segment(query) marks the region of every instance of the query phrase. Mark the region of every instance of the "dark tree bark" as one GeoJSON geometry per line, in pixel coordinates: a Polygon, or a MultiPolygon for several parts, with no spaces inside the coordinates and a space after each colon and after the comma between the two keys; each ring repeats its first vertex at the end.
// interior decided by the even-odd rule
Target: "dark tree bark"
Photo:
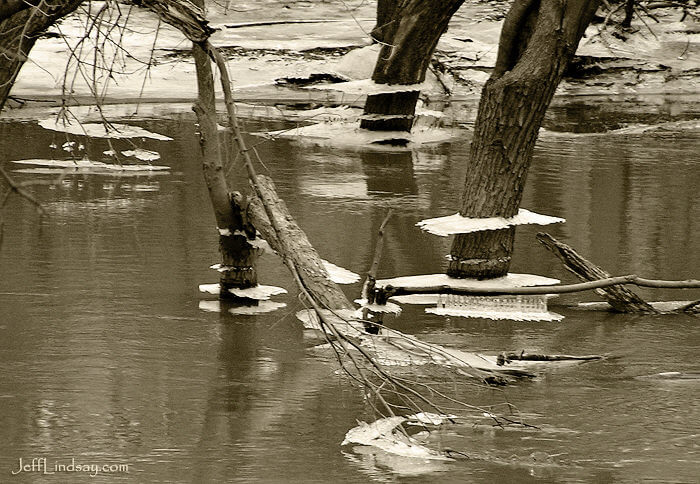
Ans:
{"type": "MultiPolygon", "coordinates": [[[[468,217],[511,217],[518,211],[527,174],[538,133],[547,108],[585,30],[598,7],[599,0],[515,0],[505,20],[501,34],[496,65],[492,75],[483,88],[470,153],[461,214],[468,217]]],[[[510,265],[515,228],[457,235],[452,246],[448,274],[453,277],[495,278],[507,274],[510,265]]]]}
{"type": "Polygon", "coordinates": [[[33,0],[28,2],[12,0],[0,3],[0,111],[2,110],[17,76],[21,68],[27,60],[29,53],[37,40],[45,31],[49,27],[59,20],[72,12],[81,4],[84,0],[58,0],[41,4],[39,8],[35,8],[31,5],[39,2],[33,0]]]}
{"type": "MultiPolygon", "coordinates": [[[[197,76],[198,98],[194,108],[199,123],[203,173],[214,212],[219,235],[219,249],[222,259],[220,274],[220,298],[237,299],[227,290],[231,288],[248,288],[258,285],[256,261],[262,250],[251,245],[250,240],[255,239],[255,229],[247,221],[244,212],[233,199],[225,174],[221,153],[217,120],[214,79],[210,58],[205,48],[199,44],[201,37],[205,42],[208,34],[196,35],[200,31],[198,22],[184,22],[177,18],[177,25],[193,42],[193,54],[197,76]],[[194,27],[185,29],[182,25],[194,27]]],[[[153,5],[159,6],[164,2],[148,2],[147,7],[153,10],[153,5]]],[[[167,23],[172,23],[168,17],[163,17],[159,10],[154,9],[167,23]]],[[[203,8],[203,0],[195,0],[195,6],[203,8]]]]}
{"type": "MultiPolygon", "coordinates": [[[[379,0],[377,7],[377,23],[372,33],[373,37],[382,44],[372,77],[377,84],[400,85],[422,84],[439,38],[446,30],[450,19],[456,10],[460,7],[464,0],[449,0],[438,2],[427,0],[379,0]]],[[[366,102],[361,127],[372,130],[388,130],[411,131],[419,90],[392,93],[369,95],[366,102]]]]}
{"type": "Polygon", "coordinates": [[[633,19],[635,8],[635,4],[636,0],[625,0],[625,16],[621,24],[622,28],[627,28],[631,27],[631,23],[633,19]]]}

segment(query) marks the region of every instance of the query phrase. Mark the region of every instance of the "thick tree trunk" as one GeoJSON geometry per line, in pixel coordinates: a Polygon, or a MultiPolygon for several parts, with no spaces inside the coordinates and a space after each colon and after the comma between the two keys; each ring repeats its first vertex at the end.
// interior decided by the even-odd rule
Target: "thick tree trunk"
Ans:
{"type": "Polygon", "coordinates": [[[63,17],[72,13],[84,0],[64,0],[51,3],[42,3],[39,8],[34,8],[30,5],[37,2],[22,2],[12,1],[4,2],[0,8],[0,112],[2,110],[21,68],[26,61],[32,48],[39,36],[43,34],[46,29],[63,17]]]}
{"type": "MultiPolygon", "coordinates": [[[[505,20],[501,35],[497,62],[492,75],[483,88],[470,153],[461,214],[468,217],[511,217],[517,213],[537,136],[547,108],[584,31],[598,6],[598,0],[541,1],[535,0],[516,0],[505,20]]],[[[510,265],[515,228],[458,235],[452,245],[448,274],[453,277],[495,278],[505,275],[510,265]]]]}
{"type": "MultiPolygon", "coordinates": [[[[372,78],[377,84],[400,85],[422,84],[439,38],[447,28],[450,18],[465,0],[451,0],[440,2],[433,2],[429,0],[409,0],[403,3],[396,0],[379,0],[377,8],[377,24],[371,35],[382,45],[375,67],[372,78]]],[[[361,127],[372,130],[387,130],[410,131],[413,122],[419,90],[370,95],[367,99],[361,127]]]]}

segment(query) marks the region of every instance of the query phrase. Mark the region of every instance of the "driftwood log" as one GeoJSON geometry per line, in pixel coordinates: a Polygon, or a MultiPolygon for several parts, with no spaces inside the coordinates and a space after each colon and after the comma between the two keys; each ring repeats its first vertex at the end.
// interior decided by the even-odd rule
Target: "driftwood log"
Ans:
{"type": "MultiPolygon", "coordinates": [[[[537,240],[558,257],[564,264],[567,269],[583,281],[592,281],[610,278],[610,274],[581,256],[572,247],[560,242],[550,235],[545,233],[537,233],[537,240]]],[[[620,285],[601,288],[596,288],[595,292],[605,299],[616,312],[633,312],[658,313],[658,311],[631,290],[620,285]]]]}

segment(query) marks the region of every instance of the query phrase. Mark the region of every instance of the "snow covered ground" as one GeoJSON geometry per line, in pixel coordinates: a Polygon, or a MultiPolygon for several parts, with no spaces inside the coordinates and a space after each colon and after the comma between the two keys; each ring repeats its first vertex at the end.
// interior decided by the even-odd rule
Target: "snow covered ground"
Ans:
{"type": "MultiPolygon", "coordinates": [[[[207,14],[218,30],[211,40],[225,50],[239,99],[270,99],[327,101],[355,105],[362,103],[363,95],[322,88],[324,79],[355,81],[369,78],[378,50],[370,47],[369,32],[374,24],[375,2],[310,1],[288,2],[266,0],[237,3],[227,10],[218,5],[207,14]],[[296,82],[306,79],[316,79],[315,89],[301,89],[296,82]]],[[[63,95],[87,102],[96,96],[105,102],[148,101],[190,101],[196,94],[194,66],[189,56],[190,44],[177,30],[159,23],[154,14],[137,8],[121,5],[121,14],[114,11],[105,18],[101,31],[116,21],[126,25],[110,33],[113,42],[105,42],[103,34],[79,45],[86,28],[86,11],[79,12],[51,30],[56,34],[37,42],[11,93],[15,96],[29,98],[59,98],[63,95]],[[91,79],[94,44],[101,44],[105,53],[97,63],[112,71],[111,77],[102,71],[97,80],[91,79]],[[71,59],[69,48],[81,45],[71,59]]],[[[589,27],[578,51],[579,57],[571,70],[573,74],[559,88],[558,94],[695,93],[700,92],[700,24],[688,16],[682,23],[680,10],[664,9],[653,11],[660,22],[634,20],[632,31],[624,32],[597,24],[589,27]]],[[[458,11],[438,46],[435,59],[445,68],[440,80],[451,89],[453,98],[476,98],[495,60],[504,7],[502,3],[470,1],[458,11]]],[[[444,88],[434,75],[429,75],[427,90],[432,98],[444,94],[444,88]]],[[[102,2],[94,2],[90,10],[93,14],[101,8],[102,2]]]]}

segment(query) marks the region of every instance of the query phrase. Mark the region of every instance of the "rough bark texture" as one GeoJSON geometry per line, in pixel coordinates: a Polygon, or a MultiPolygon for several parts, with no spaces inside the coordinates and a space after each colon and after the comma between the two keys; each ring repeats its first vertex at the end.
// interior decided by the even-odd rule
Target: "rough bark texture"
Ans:
{"type": "Polygon", "coordinates": [[[198,99],[194,107],[199,122],[203,172],[215,215],[216,223],[219,230],[219,247],[222,258],[222,267],[220,279],[220,297],[236,299],[227,291],[231,288],[245,288],[254,286],[258,283],[255,262],[259,255],[260,249],[253,247],[247,239],[255,239],[255,231],[246,221],[244,215],[232,199],[224,173],[219,143],[215,102],[214,79],[209,56],[203,48],[195,43],[192,48],[197,72],[198,99]]]}
{"type": "MultiPolygon", "coordinates": [[[[504,23],[499,43],[499,51],[494,72],[483,88],[470,153],[461,214],[470,217],[510,217],[517,213],[537,136],[547,108],[584,31],[598,6],[598,0],[575,0],[563,1],[515,0],[504,23]]],[[[509,269],[515,228],[459,235],[453,241],[448,274],[453,277],[495,278],[505,275],[509,269]]]]}
{"type": "Polygon", "coordinates": [[[254,196],[249,203],[246,216],[272,248],[282,257],[291,261],[297,269],[304,284],[309,292],[314,295],[322,306],[331,309],[353,308],[353,306],[341,290],[330,278],[318,254],[309,241],[306,235],[296,223],[287,208],[285,203],[277,195],[274,184],[269,177],[258,175],[258,189],[276,221],[273,227],[260,198],[254,196]]]}
{"type": "Polygon", "coordinates": [[[12,87],[19,72],[36,41],[45,31],[49,27],[59,20],[72,12],[81,4],[84,0],[59,0],[43,3],[38,9],[31,6],[34,1],[24,3],[15,1],[3,2],[0,6],[0,111],[2,110],[12,87]]]}
{"type": "MultiPolygon", "coordinates": [[[[460,7],[464,0],[451,0],[439,2],[433,2],[429,0],[410,0],[403,2],[396,0],[379,0],[377,7],[377,23],[372,33],[373,37],[382,44],[372,77],[377,84],[402,85],[418,84],[423,82],[438,40],[447,28],[450,19],[456,10],[460,7]]],[[[388,130],[411,131],[419,91],[404,91],[395,93],[370,95],[367,99],[361,127],[372,130],[388,130]]]]}
{"type": "MultiPolygon", "coordinates": [[[[560,242],[550,235],[545,233],[539,233],[536,238],[549,250],[562,260],[566,268],[583,281],[592,281],[611,277],[609,273],[582,257],[570,246],[560,242]]],[[[613,286],[594,290],[606,300],[615,311],[622,312],[636,312],[657,313],[659,312],[646,302],[634,292],[623,286],[613,286]]]]}

